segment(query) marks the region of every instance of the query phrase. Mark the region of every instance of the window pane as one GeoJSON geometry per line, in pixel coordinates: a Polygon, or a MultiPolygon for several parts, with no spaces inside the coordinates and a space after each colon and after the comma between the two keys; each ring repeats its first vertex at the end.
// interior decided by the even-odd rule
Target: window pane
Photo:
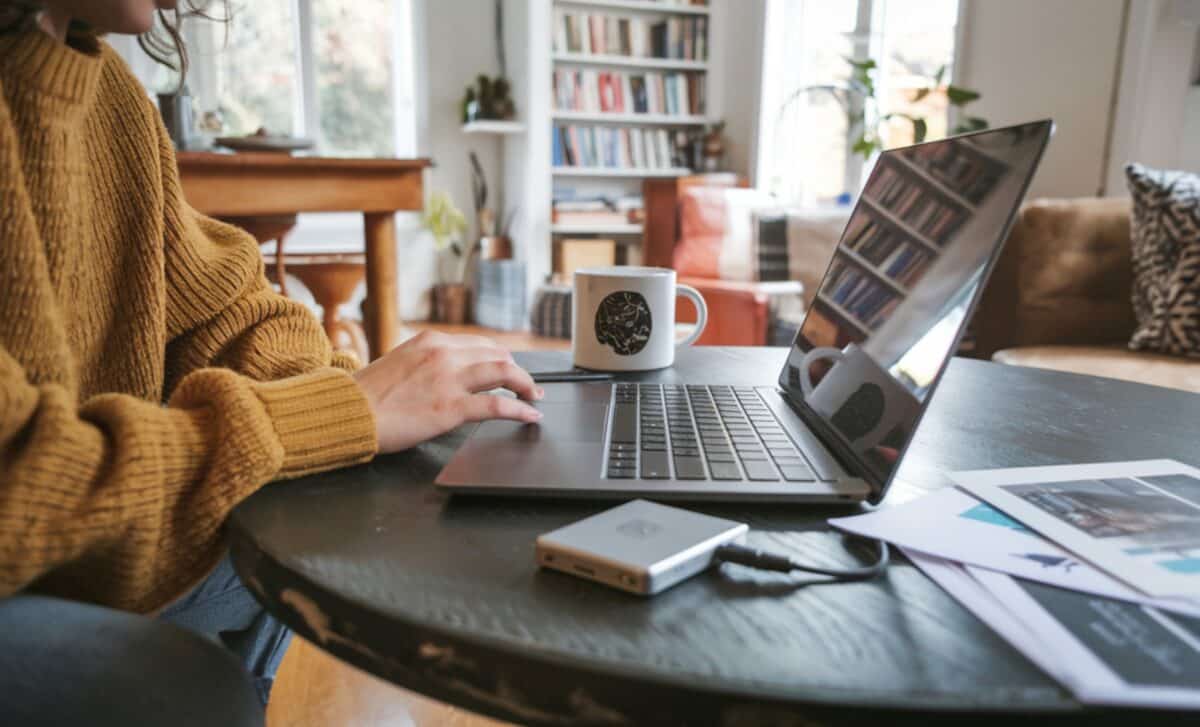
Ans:
{"type": "Polygon", "coordinates": [[[336,155],[389,156],[395,154],[392,61],[393,0],[312,0],[318,112],[323,153],[336,155]]]}
{"type": "MultiPolygon", "coordinates": [[[[852,72],[846,58],[874,58],[879,66],[873,73],[879,114],[902,113],[927,120],[929,139],[946,135],[946,102],[943,85],[951,78],[948,67],[941,90],[914,102],[914,92],[931,84],[939,68],[952,62],[958,0],[770,0],[768,5],[759,145],[759,183],[788,203],[803,206],[823,205],[842,193],[857,194],[864,160],[850,148],[862,130],[848,125],[847,108],[857,113],[863,101],[859,95],[843,93],[840,99],[822,86],[844,87],[852,72]]],[[[878,131],[885,148],[913,143],[913,124],[898,117],[878,131]]],[[[877,118],[874,107],[869,107],[868,119],[877,118]]]]}
{"type": "Polygon", "coordinates": [[[764,106],[761,112],[767,116],[760,155],[764,162],[762,183],[784,200],[807,206],[831,199],[845,191],[848,144],[847,117],[842,105],[830,92],[815,87],[841,83],[847,75],[848,66],[844,58],[856,56],[858,0],[787,0],[774,4],[767,51],[775,55],[765,67],[771,68],[764,79],[764,106]]]}
{"type": "Polygon", "coordinates": [[[291,0],[254,0],[231,3],[231,20],[226,27],[213,26],[212,32],[216,32],[218,103],[225,121],[224,132],[231,135],[249,134],[264,126],[272,134],[295,134],[296,128],[295,109],[297,105],[298,71],[296,62],[295,27],[291,0]],[[221,36],[226,33],[228,41],[223,44],[221,36]]]}
{"type": "MultiPolygon", "coordinates": [[[[919,3],[890,1],[883,7],[881,60],[878,81],[880,98],[884,112],[903,113],[926,119],[928,126],[928,139],[942,138],[947,132],[947,103],[943,87],[950,81],[957,14],[957,0],[923,0],[919,3]],[[939,69],[944,66],[946,70],[941,90],[929,94],[919,101],[912,100],[916,92],[931,85],[939,69]]],[[[901,146],[913,143],[912,124],[897,118],[884,130],[885,147],[901,146]]]]}

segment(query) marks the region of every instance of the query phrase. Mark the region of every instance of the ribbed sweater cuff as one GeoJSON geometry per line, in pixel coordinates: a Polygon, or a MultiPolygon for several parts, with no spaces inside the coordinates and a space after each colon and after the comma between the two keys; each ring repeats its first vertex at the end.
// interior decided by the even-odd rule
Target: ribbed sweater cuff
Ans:
{"type": "Polygon", "coordinates": [[[279,477],[289,478],[368,460],[375,454],[377,446],[375,422],[364,394],[352,377],[342,370],[327,368],[306,374],[275,381],[256,383],[253,387],[273,423],[285,454],[279,477]]]}

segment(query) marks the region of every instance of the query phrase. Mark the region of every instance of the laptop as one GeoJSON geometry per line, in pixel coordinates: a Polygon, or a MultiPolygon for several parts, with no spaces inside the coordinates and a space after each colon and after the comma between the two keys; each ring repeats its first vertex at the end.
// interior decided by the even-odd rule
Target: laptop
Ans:
{"type": "Polygon", "coordinates": [[[666,384],[631,382],[547,385],[538,425],[493,420],[479,424],[437,477],[436,484],[449,492],[625,499],[636,497],[713,501],[878,502],[885,495],[950,357],[954,354],[1054,127],[1044,120],[890,150],[880,156],[849,219],[774,386],[749,387],[702,381],[666,384]]]}

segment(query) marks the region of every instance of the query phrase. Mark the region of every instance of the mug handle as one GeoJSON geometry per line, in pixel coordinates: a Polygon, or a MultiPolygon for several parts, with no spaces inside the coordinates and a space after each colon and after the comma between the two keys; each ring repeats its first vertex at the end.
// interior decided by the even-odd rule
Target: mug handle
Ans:
{"type": "Polygon", "coordinates": [[[684,339],[676,344],[677,347],[691,345],[698,339],[703,332],[707,322],[707,306],[701,294],[694,287],[683,284],[676,284],[676,295],[684,297],[691,301],[697,312],[697,322],[694,331],[684,339]]]}
{"type": "Polygon", "coordinates": [[[814,388],[811,380],[810,369],[812,363],[818,360],[828,358],[838,362],[846,357],[842,350],[832,347],[818,347],[812,349],[803,357],[800,367],[799,377],[803,394],[806,399],[813,393],[814,388]]]}

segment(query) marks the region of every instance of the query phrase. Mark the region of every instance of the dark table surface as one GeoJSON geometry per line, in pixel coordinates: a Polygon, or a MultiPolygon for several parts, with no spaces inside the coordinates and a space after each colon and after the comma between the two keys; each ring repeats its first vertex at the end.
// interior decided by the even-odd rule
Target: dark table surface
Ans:
{"type": "MultiPolygon", "coordinates": [[[[902,560],[873,583],[836,584],[727,567],[703,574],[648,600],[534,566],[535,536],[611,506],[611,502],[449,497],[434,489],[432,480],[467,432],[463,429],[402,454],[379,457],[367,465],[266,487],[235,510],[229,531],[237,570],[272,611],[307,638],[339,657],[407,688],[493,716],[529,724],[713,724],[736,725],[961,721],[965,710],[987,712],[971,720],[1009,724],[1017,713],[1057,716],[1084,723],[1145,719],[1137,713],[1087,710],[912,566],[902,560]]],[[[1170,457],[1200,467],[1200,395],[1139,384],[969,360],[953,360],[883,507],[950,484],[943,472],[959,469],[1170,457]]],[[[750,543],[828,563],[851,564],[842,541],[823,521],[860,508],[783,505],[709,505],[693,509],[751,523],[750,543]]],[[[675,368],[630,378],[654,381],[772,385],[787,349],[753,348],[698,348],[681,350],[675,368]]],[[[517,355],[531,371],[569,368],[568,353],[546,352],[517,355]]]]}

